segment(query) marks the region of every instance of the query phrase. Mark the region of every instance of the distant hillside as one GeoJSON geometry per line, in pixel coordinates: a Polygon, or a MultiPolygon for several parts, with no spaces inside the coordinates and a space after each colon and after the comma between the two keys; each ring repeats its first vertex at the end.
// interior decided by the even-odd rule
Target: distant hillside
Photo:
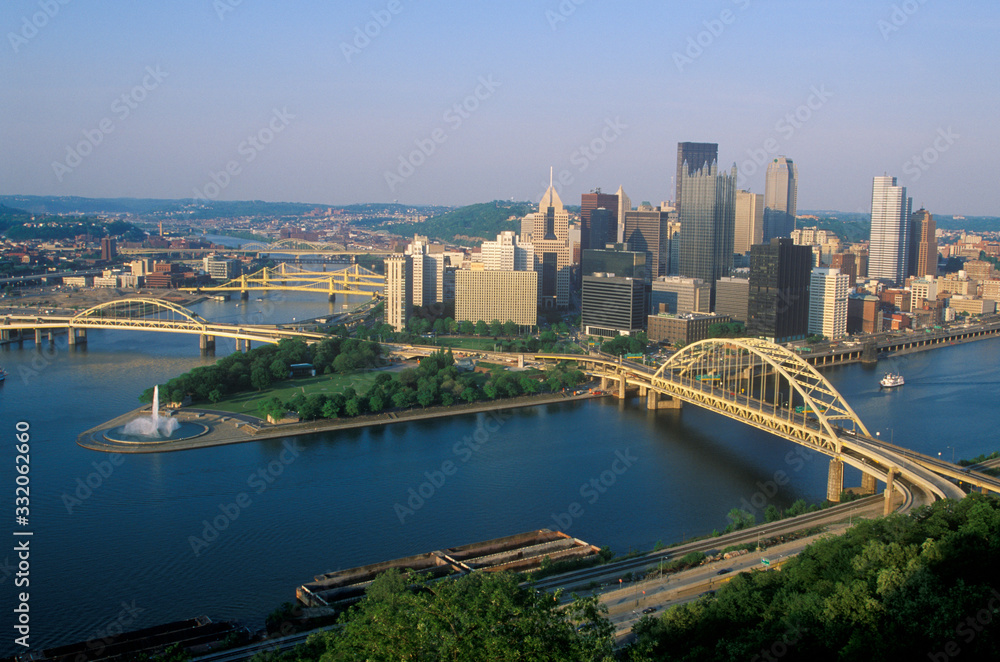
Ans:
{"type": "Polygon", "coordinates": [[[432,217],[421,223],[396,224],[391,227],[392,233],[404,236],[420,234],[436,239],[461,244],[473,244],[482,239],[495,239],[496,235],[505,230],[520,231],[520,218],[536,210],[537,205],[527,202],[494,201],[489,203],[474,204],[432,217]],[[512,216],[518,219],[513,221],[507,220],[512,216]]]}
{"type": "MultiPolygon", "coordinates": [[[[870,237],[870,213],[830,211],[799,211],[800,214],[816,215],[820,220],[800,219],[797,223],[797,227],[810,227],[814,226],[832,231],[851,243],[866,240],[870,237]]],[[[970,232],[1000,231],[1000,217],[979,216],[957,217],[933,213],[937,228],[945,230],[966,230],[970,232]]]]}

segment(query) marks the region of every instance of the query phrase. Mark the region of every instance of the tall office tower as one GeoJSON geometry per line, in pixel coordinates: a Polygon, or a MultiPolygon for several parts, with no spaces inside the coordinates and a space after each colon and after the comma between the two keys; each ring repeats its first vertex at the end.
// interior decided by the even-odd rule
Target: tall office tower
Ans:
{"type": "MultiPolygon", "coordinates": [[[[617,221],[610,210],[602,207],[590,211],[589,249],[602,249],[610,243],[612,244],[617,243],[617,221]]],[[[585,248],[581,248],[581,254],[583,250],[588,250],[585,248]]],[[[581,229],[581,235],[585,233],[581,229]]],[[[583,240],[581,240],[581,247],[583,244],[583,240]]]]}
{"type": "Polygon", "coordinates": [[[749,253],[751,245],[763,243],[764,196],[760,194],[754,194],[744,190],[737,190],[736,195],[734,252],[738,254],[745,254],[749,253]]]}
{"type": "Polygon", "coordinates": [[[443,302],[445,298],[445,271],[450,262],[443,245],[431,243],[426,236],[414,235],[413,241],[406,247],[404,254],[411,257],[412,287],[412,305],[419,306],[424,306],[443,302]]]}
{"type": "Polygon", "coordinates": [[[102,237],[100,241],[101,253],[101,259],[104,261],[109,261],[115,258],[117,255],[116,243],[114,237],[102,237]]]}
{"type": "Polygon", "coordinates": [[[616,218],[617,220],[617,231],[615,243],[624,243],[624,219],[626,212],[631,211],[631,200],[625,193],[621,184],[615,195],[618,201],[616,218]]]}
{"type": "Polygon", "coordinates": [[[677,154],[677,164],[675,180],[675,193],[674,206],[680,209],[682,198],[682,182],[684,178],[700,171],[705,172],[718,161],[718,143],[708,143],[684,142],[678,143],[677,154]]]}
{"type": "Polygon", "coordinates": [[[394,254],[387,257],[385,261],[386,275],[386,289],[385,322],[391,326],[397,331],[403,331],[412,312],[413,289],[412,257],[402,254],[394,254]]]}
{"type": "Polygon", "coordinates": [[[550,174],[550,186],[539,203],[539,211],[525,217],[522,227],[522,241],[533,244],[539,290],[538,305],[542,308],[566,308],[569,304],[572,249],[569,239],[569,216],[552,184],[550,174]],[[530,238],[524,236],[524,229],[530,227],[530,238]]]}
{"type": "Polygon", "coordinates": [[[794,228],[797,208],[797,169],[792,160],[780,155],[767,166],[764,201],[764,217],[762,242],[766,242],[775,237],[788,237],[794,228]]]}
{"type": "Polygon", "coordinates": [[[749,282],[748,278],[724,277],[716,280],[716,299],[714,312],[719,315],[725,315],[736,321],[745,323],[748,317],[749,287],[749,282]]]}
{"type": "Polygon", "coordinates": [[[534,252],[533,245],[519,242],[516,233],[512,231],[504,231],[497,235],[497,241],[483,241],[481,248],[481,255],[485,270],[527,271],[534,269],[534,252]]]}
{"type": "Polygon", "coordinates": [[[626,211],[624,223],[624,243],[633,251],[646,253],[646,264],[649,271],[648,277],[653,279],[667,274],[667,253],[668,213],[643,202],[636,211],[626,211]]]}
{"type": "Polygon", "coordinates": [[[509,320],[522,327],[530,327],[537,324],[537,308],[536,299],[538,274],[533,271],[514,271],[488,270],[477,271],[460,269],[455,272],[455,320],[459,322],[468,321],[475,323],[481,320],[488,323],[494,320],[505,322],[509,320]]]}
{"type": "Polygon", "coordinates": [[[645,281],[640,278],[621,277],[603,273],[583,276],[581,296],[581,326],[584,334],[611,337],[617,335],[631,335],[643,330],[646,322],[645,281]]]}
{"type": "Polygon", "coordinates": [[[678,216],[676,210],[668,212],[667,231],[666,229],[667,245],[666,253],[667,257],[667,270],[665,275],[675,275],[679,274],[680,229],[680,224],[677,220],[678,216]]]}
{"type": "Polygon", "coordinates": [[[735,230],[735,206],[737,171],[735,164],[729,174],[718,174],[715,164],[703,170],[683,178],[681,200],[679,211],[680,233],[679,273],[683,276],[699,278],[711,284],[714,292],[714,281],[720,277],[729,275],[733,262],[733,245],[735,230]]]}
{"type": "Polygon", "coordinates": [[[626,250],[623,244],[612,244],[609,248],[599,249],[594,248],[583,251],[581,267],[581,276],[590,276],[601,274],[640,279],[645,282],[649,280],[646,268],[646,253],[626,250]]]}
{"type": "Polygon", "coordinates": [[[889,176],[876,176],[873,181],[871,224],[868,267],[868,278],[888,281],[899,286],[905,280],[909,259],[908,253],[909,247],[910,215],[912,199],[907,198],[906,187],[897,186],[897,178],[889,176]]]}
{"type": "Polygon", "coordinates": [[[911,214],[910,260],[909,275],[920,277],[937,276],[937,257],[936,224],[931,214],[923,208],[911,214]]]}
{"type": "Polygon", "coordinates": [[[831,255],[830,267],[838,269],[844,274],[847,274],[849,278],[849,288],[853,288],[858,278],[857,255],[853,253],[838,253],[831,255]]]}
{"type": "Polygon", "coordinates": [[[581,236],[581,251],[590,248],[602,248],[608,243],[616,243],[617,239],[618,205],[618,195],[601,193],[598,188],[595,192],[582,194],[580,218],[581,236]],[[594,243],[591,229],[592,225],[591,212],[599,208],[604,208],[610,214],[612,221],[612,227],[604,227],[608,235],[594,243]]]}
{"type": "Polygon", "coordinates": [[[847,334],[849,276],[831,268],[814,268],[811,274],[809,293],[809,315],[808,330],[810,334],[821,335],[830,340],[838,339],[847,334]]]}
{"type": "Polygon", "coordinates": [[[751,246],[747,334],[753,337],[760,337],[779,343],[805,338],[808,332],[809,314],[809,288],[813,257],[810,246],[796,246],[790,238],[773,238],[770,243],[751,246]]]}

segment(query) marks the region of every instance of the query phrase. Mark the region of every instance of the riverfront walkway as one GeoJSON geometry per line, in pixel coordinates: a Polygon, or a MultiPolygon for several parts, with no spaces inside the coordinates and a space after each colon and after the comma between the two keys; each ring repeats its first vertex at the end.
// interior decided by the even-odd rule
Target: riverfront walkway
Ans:
{"type": "Polygon", "coordinates": [[[590,399],[597,396],[588,392],[578,395],[567,393],[543,394],[468,404],[388,412],[372,415],[284,424],[269,424],[259,418],[247,415],[200,408],[181,408],[172,416],[181,422],[199,423],[209,427],[209,431],[197,437],[174,441],[124,442],[107,440],[104,436],[104,432],[124,425],[135,418],[150,415],[150,407],[141,407],[86,431],[77,438],[78,445],[93,450],[114,453],[152,453],[188,450],[270,439],[281,439],[295,436],[384,425],[395,423],[497,411],[590,399]]]}

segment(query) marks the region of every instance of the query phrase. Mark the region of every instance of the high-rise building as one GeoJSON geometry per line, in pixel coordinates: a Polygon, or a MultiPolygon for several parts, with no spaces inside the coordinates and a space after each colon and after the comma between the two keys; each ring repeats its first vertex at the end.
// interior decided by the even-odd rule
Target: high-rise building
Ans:
{"type": "Polygon", "coordinates": [[[751,245],[763,243],[764,196],[760,194],[754,194],[744,190],[736,191],[735,214],[734,253],[745,254],[749,253],[751,245]]]}
{"type": "Polygon", "coordinates": [[[569,216],[551,182],[539,205],[539,211],[526,216],[522,223],[521,242],[533,244],[535,260],[535,269],[539,275],[538,306],[544,308],[564,308],[569,306],[570,284],[570,274],[572,258],[571,245],[569,239],[569,216]],[[526,236],[525,229],[530,233],[526,236]]]}
{"type": "Polygon", "coordinates": [[[642,203],[637,210],[626,212],[624,222],[625,242],[631,250],[645,253],[650,278],[655,278],[666,274],[667,268],[668,246],[668,219],[669,213],[653,207],[647,203],[642,203]]]}
{"type": "Polygon", "coordinates": [[[625,249],[625,245],[619,244],[612,244],[605,249],[588,249],[584,251],[581,266],[582,276],[591,276],[597,274],[604,274],[622,277],[638,278],[645,281],[649,280],[646,264],[646,256],[645,252],[630,251],[625,249]]]}
{"type": "Polygon", "coordinates": [[[729,174],[718,174],[715,164],[705,169],[682,178],[682,193],[679,211],[680,232],[679,273],[683,276],[699,278],[713,285],[717,278],[729,275],[733,263],[733,245],[735,230],[735,205],[737,172],[735,164],[729,174]]]}
{"type": "Polygon", "coordinates": [[[631,211],[631,200],[625,193],[621,185],[615,195],[617,197],[618,203],[616,218],[617,220],[617,234],[615,239],[615,243],[624,243],[624,220],[626,212],[631,211]]]}
{"type": "Polygon", "coordinates": [[[117,255],[116,243],[114,237],[102,237],[100,241],[101,251],[101,257],[102,261],[109,261],[115,258],[117,255]]]}
{"type": "Polygon", "coordinates": [[[867,274],[869,278],[884,280],[894,284],[902,284],[905,279],[909,260],[910,212],[912,201],[907,195],[906,187],[898,186],[896,177],[888,176],[876,176],[873,181],[871,225],[867,274]]]}
{"type": "Polygon", "coordinates": [[[682,182],[685,177],[690,176],[698,172],[707,172],[718,160],[718,144],[712,143],[683,142],[678,144],[677,153],[677,164],[675,180],[675,195],[674,206],[680,209],[682,198],[682,182]]]}
{"type": "Polygon", "coordinates": [[[481,320],[488,323],[496,320],[502,322],[511,321],[520,326],[533,326],[537,324],[537,306],[536,302],[538,273],[534,271],[514,271],[482,270],[478,271],[458,269],[455,276],[456,295],[455,300],[455,321],[460,322],[467,321],[475,323],[481,320]]]}
{"type": "Polygon", "coordinates": [[[679,274],[680,237],[681,232],[678,220],[678,215],[676,210],[668,211],[668,217],[666,233],[666,254],[667,258],[666,263],[667,268],[666,275],[675,275],[679,274]]]}
{"type": "Polygon", "coordinates": [[[646,320],[645,279],[613,276],[605,274],[583,276],[581,298],[581,324],[584,334],[602,336],[631,335],[644,329],[646,320]]]}
{"type": "Polygon", "coordinates": [[[708,313],[711,309],[711,285],[701,279],[678,277],[661,277],[652,281],[650,296],[650,314],[656,314],[663,312],[673,314],[681,314],[693,312],[708,313]]]}
{"type": "Polygon", "coordinates": [[[716,280],[716,296],[714,312],[719,315],[725,315],[736,321],[746,323],[748,317],[749,295],[749,282],[748,278],[724,277],[716,280]]]}
{"type": "Polygon", "coordinates": [[[408,256],[404,254],[392,254],[385,259],[386,281],[385,323],[389,324],[396,331],[404,331],[412,312],[413,286],[412,256],[408,256]]]}
{"type": "Polygon", "coordinates": [[[830,266],[840,270],[842,274],[847,274],[849,278],[849,287],[852,288],[854,287],[858,277],[857,261],[857,255],[853,253],[836,253],[831,256],[830,266]]]}
{"type": "Polygon", "coordinates": [[[519,242],[517,235],[514,231],[504,231],[497,235],[496,241],[484,241],[481,246],[481,257],[485,270],[525,271],[534,269],[534,250],[533,245],[519,242]]]}
{"type": "Polygon", "coordinates": [[[410,265],[412,284],[412,306],[427,306],[446,301],[445,291],[446,270],[450,265],[450,256],[445,251],[445,247],[440,244],[431,243],[426,236],[414,235],[413,241],[406,247],[404,254],[411,258],[410,265]]]}
{"type": "Polygon", "coordinates": [[[830,340],[839,339],[847,333],[849,277],[837,269],[827,268],[814,268],[811,274],[809,293],[809,317],[808,330],[810,334],[821,335],[830,340]]]}
{"type": "Polygon", "coordinates": [[[805,338],[808,332],[809,314],[809,287],[813,258],[811,247],[795,245],[790,238],[773,238],[770,243],[751,246],[747,334],[754,337],[760,337],[779,343],[805,338]]]}
{"type": "Polygon", "coordinates": [[[766,171],[764,203],[763,242],[768,242],[773,237],[788,237],[795,228],[795,220],[797,209],[797,169],[792,160],[780,155],[769,164],[766,171]]]}
{"type": "Polygon", "coordinates": [[[912,213],[911,220],[911,226],[909,270],[909,275],[918,277],[933,276],[937,276],[937,267],[938,255],[936,235],[936,224],[931,214],[925,208],[912,213]]]}
{"type": "Polygon", "coordinates": [[[880,333],[883,329],[883,316],[879,298],[870,294],[856,294],[848,296],[848,333],[864,333],[869,334],[880,333]]]}
{"type": "Polygon", "coordinates": [[[598,189],[594,192],[582,194],[581,201],[580,223],[581,231],[581,251],[590,248],[603,248],[606,243],[617,243],[618,205],[618,196],[613,194],[604,194],[598,189]],[[601,208],[605,209],[603,236],[598,232],[592,232],[592,212],[601,208]]]}

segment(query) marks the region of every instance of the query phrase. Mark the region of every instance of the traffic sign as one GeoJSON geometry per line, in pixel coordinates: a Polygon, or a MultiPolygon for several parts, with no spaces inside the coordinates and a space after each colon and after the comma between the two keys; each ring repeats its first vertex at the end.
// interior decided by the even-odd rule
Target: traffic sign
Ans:
{"type": "Polygon", "coordinates": [[[770,564],[770,560],[765,558],[762,558],[761,561],[762,564],[766,566],[769,566],[770,564]]]}

